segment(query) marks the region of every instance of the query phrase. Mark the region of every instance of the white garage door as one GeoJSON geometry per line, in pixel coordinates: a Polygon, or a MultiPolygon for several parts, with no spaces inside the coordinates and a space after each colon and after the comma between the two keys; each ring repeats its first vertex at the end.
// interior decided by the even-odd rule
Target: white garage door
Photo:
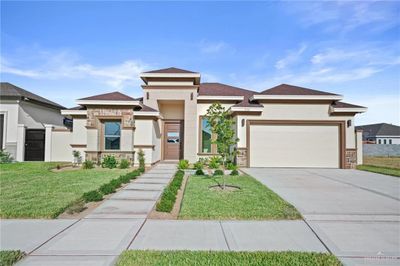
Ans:
{"type": "Polygon", "coordinates": [[[340,166],[339,161],[339,134],[338,125],[250,125],[250,167],[314,167],[337,168],[340,166]]]}

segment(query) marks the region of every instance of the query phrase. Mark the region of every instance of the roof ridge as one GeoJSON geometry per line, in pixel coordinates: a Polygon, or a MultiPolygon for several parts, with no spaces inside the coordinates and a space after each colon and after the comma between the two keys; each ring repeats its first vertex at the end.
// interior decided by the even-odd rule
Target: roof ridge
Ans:
{"type": "Polygon", "coordinates": [[[268,94],[275,95],[274,93],[281,92],[277,95],[338,95],[338,94],[322,91],[294,85],[283,83],[262,91],[261,94],[268,94]],[[268,93],[268,92],[272,92],[273,90],[273,93],[268,93]]]}

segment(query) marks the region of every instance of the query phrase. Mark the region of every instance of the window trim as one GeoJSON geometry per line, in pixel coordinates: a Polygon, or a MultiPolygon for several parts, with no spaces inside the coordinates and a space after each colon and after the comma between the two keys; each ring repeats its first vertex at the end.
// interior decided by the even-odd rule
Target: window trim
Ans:
{"type": "MultiPolygon", "coordinates": [[[[205,116],[206,115],[200,115],[199,118],[199,122],[198,137],[199,141],[198,146],[198,155],[217,155],[217,145],[215,144],[211,144],[211,151],[207,153],[205,152],[203,152],[202,141],[202,122],[205,116]]],[[[216,136],[213,132],[212,134],[212,140],[216,140],[216,136]]]]}
{"type": "Polygon", "coordinates": [[[119,118],[115,119],[105,119],[101,120],[102,128],[102,147],[104,151],[121,151],[122,135],[122,119],[118,119],[119,118]],[[120,124],[120,134],[119,139],[120,137],[120,142],[119,149],[106,149],[106,140],[105,127],[105,123],[107,122],[119,122],[120,124]]]}

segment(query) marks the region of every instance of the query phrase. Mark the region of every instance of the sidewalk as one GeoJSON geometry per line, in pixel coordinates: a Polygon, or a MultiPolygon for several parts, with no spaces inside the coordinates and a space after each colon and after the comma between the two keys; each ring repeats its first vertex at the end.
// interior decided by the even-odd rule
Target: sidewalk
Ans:
{"type": "Polygon", "coordinates": [[[120,254],[126,249],[181,250],[272,251],[282,251],[287,250],[300,251],[329,252],[303,220],[288,221],[203,221],[181,220],[151,220],[145,219],[154,206],[163,189],[171,179],[176,170],[176,166],[169,164],[159,164],[145,174],[133,181],[102,204],[90,214],[81,220],[2,220],[1,225],[1,249],[21,249],[29,254],[17,265],[113,265],[120,254]]]}

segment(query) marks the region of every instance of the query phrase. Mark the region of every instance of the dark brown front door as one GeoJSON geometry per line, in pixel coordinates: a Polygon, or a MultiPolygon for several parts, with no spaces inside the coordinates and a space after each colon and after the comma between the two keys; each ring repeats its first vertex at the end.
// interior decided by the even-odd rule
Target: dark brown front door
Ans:
{"type": "Polygon", "coordinates": [[[181,122],[165,122],[164,129],[165,134],[164,141],[164,160],[177,160],[181,159],[181,150],[183,137],[182,130],[182,126],[181,122]]]}
{"type": "Polygon", "coordinates": [[[25,142],[25,161],[44,161],[45,147],[45,130],[39,129],[27,129],[26,131],[25,142]]]}

